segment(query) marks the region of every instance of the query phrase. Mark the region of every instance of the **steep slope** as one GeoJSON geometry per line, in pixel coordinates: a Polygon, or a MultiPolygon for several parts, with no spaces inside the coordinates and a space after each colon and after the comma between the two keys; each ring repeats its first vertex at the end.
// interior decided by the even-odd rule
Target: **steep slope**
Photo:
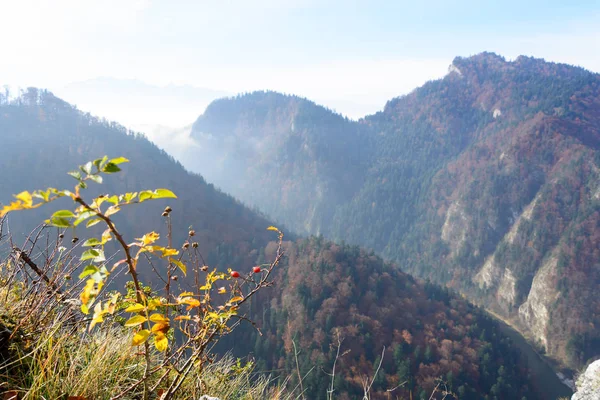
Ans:
{"type": "MultiPolygon", "coordinates": [[[[260,369],[295,371],[297,361],[307,399],[326,399],[330,387],[333,362],[339,353],[334,383],[335,399],[362,399],[364,379],[374,380],[370,399],[387,399],[390,395],[400,399],[418,398],[428,399],[441,378],[460,399],[500,399],[543,398],[554,399],[571,393],[565,386],[561,393],[545,391],[545,384],[536,386],[541,391],[536,394],[522,365],[523,360],[510,339],[503,335],[494,321],[464,300],[435,285],[420,283],[394,266],[383,262],[380,258],[357,247],[335,245],[323,239],[314,237],[288,244],[286,261],[278,271],[276,280],[286,283],[275,287],[275,293],[253,299],[250,306],[262,335],[254,331],[247,331],[235,339],[235,349],[242,354],[252,353],[267,355],[259,361],[260,369]],[[381,370],[375,374],[381,360],[381,370]]],[[[294,373],[291,385],[295,386],[299,380],[294,373]]],[[[272,256],[273,248],[268,248],[266,254],[272,256]]],[[[432,398],[443,398],[442,392],[432,398]]]]}
{"type": "MultiPolygon", "coordinates": [[[[117,222],[129,237],[139,237],[147,232],[158,229],[165,223],[160,214],[168,203],[175,209],[172,213],[175,243],[181,243],[187,235],[188,227],[193,225],[202,251],[215,263],[227,255],[229,262],[239,261],[250,264],[248,252],[267,243],[271,236],[266,234],[265,229],[269,224],[267,220],[246,208],[231,197],[217,190],[200,176],[186,172],[182,166],[142,136],[127,131],[122,126],[84,114],[45,90],[29,89],[24,95],[13,101],[0,101],[0,202],[7,203],[12,200],[12,194],[51,186],[71,189],[75,182],[67,172],[88,161],[105,155],[126,157],[132,161],[124,171],[102,185],[90,185],[89,192],[96,195],[102,192],[120,193],[165,187],[179,195],[176,206],[173,201],[158,201],[143,207],[132,207],[123,217],[117,215],[117,222]]],[[[10,214],[8,223],[18,244],[22,241],[21,237],[49,216],[49,208],[10,214]]],[[[77,231],[66,234],[77,236],[77,231]]]]}
{"type": "MultiPolygon", "coordinates": [[[[360,391],[361,374],[371,374],[382,346],[389,348],[373,391],[375,398],[384,398],[386,389],[405,380],[409,382],[398,393],[429,394],[441,375],[453,390],[474,399],[490,394],[490,399],[516,395],[532,399],[541,398],[533,391],[525,362],[506,337],[499,333],[495,324],[467,302],[433,286],[419,284],[372,254],[353,248],[337,246],[320,238],[285,244],[288,257],[275,278],[276,285],[251,304],[248,314],[269,335],[263,339],[250,329],[237,331],[246,340],[235,340],[223,349],[235,348],[245,354],[252,350],[261,367],[282,369],[281,376],[291,376],[294,370],[288,350],[293,339],[307,349],[301,357],[303,371],[310,362],[317,360],[323,368],[333,364],[334,354],[329,348],[339,330],[350,353],[341,357],[336,388],[340,395],[353,396],[360,391]],[[245,342],[256,346],[242,348],[245,342]]],[[[171,189],[179,195],[178,200],[171,200],[175,242],[185,236],[189,225],[193,225],[197,239],[209,265],[223,268],[235,265],[241,270],[271,258],[274,244],[269,244],[265,229],[269,222],[206,183],[200,176],[187,173],[181,166],[141,136],[129,133],[120,126],[85,115],[46,91],[30,89],[17,100],[0,99],[0,199],[7,203],[13,193],[52,185],[59,187],[72,185],[74,181],[65,174],[69,167],[105,154],[125,156],[132,161],[123,172],[88,190],[118,192],[163,187],[171,189]]],[[[167,202],[129,209],[117,220],[117,224],[130,238],[160,227],[162,210],[167,202]]],[[[9,214],[10,232],[17,240],[51,212],[47,208],[9,214]]],[[[319,367],[306,381],[313,398],[326,398],[328,376],[319,367]]]]}
{"type": "Polygon", "coordinates": [[[249,140],[270,145],[264,160],[252,153],[235,152],[228,146],[211,146],[213,157],[234,161],[225,165],[229,175],[214,175],[214,183],[228,187],[234,195],[296,229],[372,248],[415,274],[455,288],[512,321],[542,349],[569,365],[576,366],[600,351],[598,301],[593,294],[600,278],[596,252],[600,130],[600,76],[579,68],[523,57],[509,63],[496,54],[486,53],[471,57],[455,59],[446,78],[428,83],[408,95],[390,101],[381,112],[357,122],[348,121],[305,100],[271,93],[256,93],[216,102],[195,123],[192,134],[203,147],[209,138],[248,147],[249,140]]]}
{"type": "Polygon", "coordinates": [[[198,171],[227,191],[249,203],[269,210],[269,214],[298,232],[327,234],[334,214],[333,204],[338,204],[352,197],[361,184],[368,150],[366,138],[353,122],[338,115],[305,99],[272,92],[257,92],[246,95],[214,101],[193,125],[192,136],[198,143],[200,149],[192,151],[199,162],[190,164],[189,168],[198,171]]]}

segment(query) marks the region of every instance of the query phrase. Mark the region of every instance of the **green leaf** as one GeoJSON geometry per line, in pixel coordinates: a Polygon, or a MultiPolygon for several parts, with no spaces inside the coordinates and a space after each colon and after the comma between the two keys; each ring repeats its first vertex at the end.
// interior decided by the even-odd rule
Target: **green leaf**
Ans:
{"type": "Polygon", "coordinates": [[[123,196],[124,200],[126,203],[130,203],[137,195],[137,192],[132,192],[134,193],[127,193],[123,196]]]}
{"type": "Polygon", "coordinates": [[[119,199],[117,195],[114,195],[107,198],[106,201],[111,203],[115,205],[117,205],[119,203],[119,199]]]}
{"type": "Polygon", "coordinates": [[[41,199],[46,202],[50,201],[49,200],[50,194],[50,190],[44,191],[40,190],[33,193],[32,194],[33,197],[41,199]]]}
{"type": "Polygon", "coordinates": [[[89,264],[91,265],[87,265],[79,276],[79,279],[82,279],[87,276],[94,274],[99,271],[97,267],[93,265],[89,264]]]}
{"type": "Polygon", "coordinates": [[[98,175],[89,175],[89,178],[95,182],[99,184],[100,184],[104,181],[103,180],[102,176],[98,175]]]}
{"type": "Polygon", "coordinates": [[[112,159],[108,162],[115,164],[118,164],[130,162],[129,161],[127,158],[123,157],[119,157],[117,158],[112,159]]]}
{"type": "Polygon", "coordinates": [[[73,225],[74,226],[76,227],[77,226],[82,222],[92,216],[97,214],[93,211],[84,211],[74,220],[73,225]]]}
{"type": "Polygon", "coordinates": [[[93,164],[90,160],[90,162],[88,162],[84,165],[79,168],[84,172],[89,175],[92,171],[93,164]]]}
{"type": "Polygon", "coordinates": [[[153,194],[152,198],[154,199],[165,198],[177,198],[177,196],[171,191],[167,189],[156,189],[153,194]]]}
{"type": "Polygon", "coordinates": [[[147,318],[140,315],[136,315],[125,322],[124,326],[127,327],[131,327],[140,325],[147,321],[147,318]]]}
{"type": "Polygon", "coordinates": [[[100,256],[100,254],[99,250],[93,249],[89,249],[84,252],[81,257],[80,260],[83,261],[90,259],[95,259],[95,258],[100,256]]]}
{"type": "Polygon", "coordinates": [[[94,160],[93,164],[99,169],[97,170],[101,170],[102,165],[108,160],[108,157],[106,156],[102,157],[104,158],[94,160]]]}
{"type": "Polygon", "coordinates": [[[67,228],[71,227],[70,221],[68,219],[60,217],[53,217],[48,221],[50,225],[61,228],[67,228]]]}
{"type": "Polygon", "coordinates": [[[94,218],[86,223],[86,227],[88,227],[88,228],[97,224],[103,220],[100,218],[94,218]]]}
{"type": "Polygon", "coordinates": [[[104,215],[107,217],[111,216],[111,215],[115,214],[120,211],[120,207],[116,206],[111,206],[105,211],[104,215]]]}
{"type": "Polygon", "coordinates": [[[80,181],[79,186],[84,189],[86,189],[87,188],[87,184],[83,181],[80,181]]]}
{"type": "Polygon", "coordinates": [[[82,246],[85,247],[90,247],[95,246],[102,245],[102,242],[99,240],[95,238],[90,238],[84,242],[82,246]]]}
{"type": "Polygon", "coordinates": [[[54,213],[51,218],[59,218],[57,217],[66,218],[74,218],[75,216],[75,214],[69,210],[59,210],[54,213]]]}
{"type": "Polygon", "coordinates": [[[112,162],[108,162],[104,167],[102,170],[102,172],[110,174],[111,173],[115,173],[121,171],[121,170],[116,164],[112,162]]]}
{"type": "Polygon", "coordinates": [[[67,174],[78,180],[79,180],[83,177],[81,177],[81,173],[78,171],[71,171],[67,174]]]}
{"type": "Polygon", "coordinates": [[[150,191],[146,190],[139,193],[139,202],[143,202],[144,201],[152,198],[153,197],[153,193],[150,191]]]}
{"type": "Polygon", "coordinates": [[[105,254],[104,256],[104,252],[102,249],[98,249],[98,251],[99,255],[92,260],[95,262],[100,263],[106,261],[105,254]]]}
{"type": "Polygon", "coordinates": [[[92,279],[97,283],[101,283],[103,281],[103,277],[100,271],[97,272],[91,275],[91,279],[92,279]]]}

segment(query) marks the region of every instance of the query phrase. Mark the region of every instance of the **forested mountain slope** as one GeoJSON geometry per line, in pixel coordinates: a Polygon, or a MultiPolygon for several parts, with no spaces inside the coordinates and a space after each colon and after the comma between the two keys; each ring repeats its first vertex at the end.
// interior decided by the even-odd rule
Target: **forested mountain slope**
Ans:
{"type": "MultiPolygon", "coordinates": [[[[523,366],[523,359],[510,340],[502,334],[494,320],[464,300],[435,285],[420,283],[394,266],[384,263],[382,259],[355,246],[340,246],[318,237],[288,243],[286,260],[278,271],[275,280],[286,284],[274,287],[274,293],[263,293],[252,301],[250,308],[262,332],[247,330],[235,337],[235,351],[241,354],[253,353],[259,356],[259,369],[279,371],[298,371],[302,375],[306,399],[327,399],[327,389],[331,389],[332,362],[339,353],[334,381],[335,399],[362,399],[364,384],[373,381],[371,398],[428,399],[438,383],[444,382],[459,399],[557,398],[570,392],[565,386],[562,393],[548,392],[542,385],[534,386],[523,366]],[[296,351],[298,355],[298,370],[296,366],[296,351]]],[[[271,245],[265,253],[272,258],[275,247],[271,245]]],[[[293,375],[292,381],[295,386],[298,380],[293,375]]],[[[432,398],[443,398],[440,392],[432,398]]]]}
{"type": "Polygon", "coordinates": [[[404,270],[456,289],[510,320],[543,349],[569,366],[578,366],[600,351],[600,300],[594,295],[600,281],[598,244],[599,220],[600,77],[583,69],[521,56],[511,63],[496,54],[484,53],[472,57],[455,59],[447,76],[388,102],[383,111],[354,123],[304,99],[266,91],[215,101],[195,123],[192,134],[203,149],[196,153],[202,161],[208,153],[216,162],[189,166],[210,176],[213,182],[296,230],[365,246],[399,263],[404,270]]]}
{"type": "MultiPolygon", "coordinates": [[[[378,356],[384,345],[388,349],[372,391],[374,398],[387,398],[386,390],[406,381],[397,393],[405,398],[428,398],[440,376],[463,398],[540,398],[532,389],[525,362],[506,337],[497,331],[497,325],[469,303],[432,285],[423,285],[371,254],[354,247],[340,247],[321,238],[285,243],[287,257],[276,276],[274,286],[251,303],[248,315],[266,335],[258,336],[249,325],[236,332],[249,340],[235,340],[228,345],[245,355],[250,350],[262,368],[279,368],[282,377],[291,376],[290,385],[295,385],[294,368],[288,351],[294,340],[303,348],[301,369],[307,372],[309,362],[320,365],[307,378],[306,385],[315,398],[325,398],[329,382],[325,370],[331,369],[336,350],[330,346],[337,338],[337,331],[344,339],[337,371],[336,392],[342,398],[353,398],[362,390],[361,377],[373,374],[378,356]]],[[[267,220],[215,189],[200,176],[191,174],[142,136],[129,133],[122,127],[84,114],[46,91],[31,89],[16,99],[1,98],[0,107],[0,201],[7,203],[15,192],[48,187],[70,187],[76,182],[65,173],[77,165],[105,154],[128,157],[131,161],[121,173],[107,178],[102,185],[89,187],[92,193],[117,193],[165,187],[174,191],[179,198],[124,210],[114,218],[127,237],[138,237],[152,230],[165,231],[161,213],[166,204],[171,205],[175,244],[186,238],[189,225],[194,227],[197,241],[210,266],[222,269],[234,266],[242,271],[271,258],[274,244],[268,243],[267,220]]],[[[45,208],[9,214],[8,225],[17,245],[25,234],[52,212],[45,208]]],[[[267,179],[259,189],[278,184],[272,179],[267,179]]],[[[192,280],[180,278],[177,284],[192,284],[192,280]]],[[[84,237],[83,230],[65,234],[84,237]]],[[[137,270],[144,278],[153,274],[137,270]]]]}
{"type": "MultiPolygon", "coordinates": [[[[69,104],[42,90],[29,89],[24,95],[13,101],[0,100],[0,202],[6,204],[12,200],[12,195],[25,190],[34,190],[50,186],[71,189],[76,181],[66,173],[88,161],[105,155],[127,157],[131,162],[123,173],[113,177],[102,185],[90,185],[88,190],[94,195],[106,192],[115,193],[167,187],[178,195],[177,205],[172,201],[161,200],[140,208],[129,208],[126,217],[117,216],[116,221],[129,237],[138,237],[150,231],[160,229],[165,223],[160,213],[168,203],[176,211],[172,213],[175,243],[182,242],[191,226],[195,229],[201,250],[216,262],[220,256],[238,256],[246,258],[250,249],[265,245],[270,237],[265,231],[268,221],[245,207],[231,197],[217,190],[200,176],[186,172],[182,166],[141,135],[128,132],[122,126],[82,113],[69,104]]],[[[32,229],[49,216],[49,208],[11,214],[7,222],[17,243],[32,229]]],[[[66,233],[75,236],[86,233],[81,230],[66,233]]]]}

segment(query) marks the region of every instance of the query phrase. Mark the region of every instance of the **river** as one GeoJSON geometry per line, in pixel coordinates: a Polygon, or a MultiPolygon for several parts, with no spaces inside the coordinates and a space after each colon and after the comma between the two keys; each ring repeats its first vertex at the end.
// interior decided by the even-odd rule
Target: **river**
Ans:
{"type": "Polygon", "coordinates": [[[573,393],[571,389],[561,381],[547,361],[542,358],[526,340],[520,333],[500,319],[495,318],[499,325],[501,331],[513,341],[515,345],[527,359],[528,365],[531,371],[532,380],[535,388],[544,400],[555,400],[564,397],[570,399],[573,393]]]}

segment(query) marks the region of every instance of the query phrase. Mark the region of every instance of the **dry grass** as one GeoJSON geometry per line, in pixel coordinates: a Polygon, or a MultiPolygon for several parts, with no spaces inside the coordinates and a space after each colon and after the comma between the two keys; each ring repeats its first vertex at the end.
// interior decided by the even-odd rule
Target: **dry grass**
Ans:
{"type": "MultiPolygon", "coordinates": [[[[0,394],[9,391],[18,394],[18,399],[66,399],[70,396],[81,396],[86,399],[111,399],[129,388],[143,376],[145,365],[144,357],[138,353],[138,348],[131,346],[131,336],[117,324],[107,324],[91,333],[86,332],[87,323],[77,308],[63,300],[73,297],[67,290],[58,295],[48,290],[48,285],[41,279],[37,279],[12,256],[0,262],[0,352],[0,394]]],[[[284,399],[268,377],[255,374],[250,366],[244,367],[231,357],[226,356],[200,370],[191,372],[174,399],[197,399],[204,395],[233,400],[284,399]]],[[[60,263],[43,263],[52,266],[45,269],[50,276],[75,275],[77,266],[64,258],[60,263]]],[[[156,385],[161,376],[158,372],[149,379],[150,387],[157,386],[150,398],[158,398],[162,385],[156,385]]],[[[139,399],[141,394],[141,387],[128,393],[121,399],[139,399]]],[[[161,356],[157,353],[152,353],[157,365],[161,356]]],[[[4,247],[0,242],[0,250],[8,247],[4,241],[4,247]]]]}

